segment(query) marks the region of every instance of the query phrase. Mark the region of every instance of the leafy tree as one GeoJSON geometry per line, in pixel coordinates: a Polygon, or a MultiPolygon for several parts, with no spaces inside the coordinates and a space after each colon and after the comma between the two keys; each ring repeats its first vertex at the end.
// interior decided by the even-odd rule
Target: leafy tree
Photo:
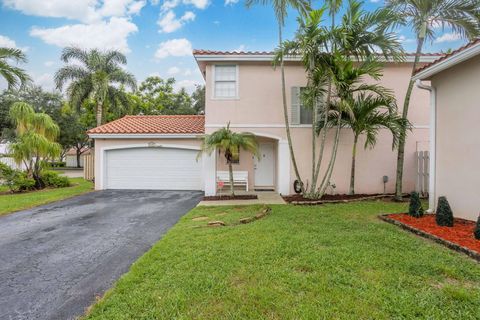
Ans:
{"type": "MultiPolygon", "coordinates": [[[[416,34],[417,44],[415,59],[412,68],[412,77],[417,68],[422,51],[426,40],[434,40],[437,30],[444,32],[445,28],[449,28],[454,32],[462,37],[471,39],[477,37],[480,33],[480,0],[386,0],[387,7],[397,12],[416,34]]],[[[405,146],[406,131],[400,139],[398,148],[395,199],[402,200],[402,186],[405,146]]],[[[411,95],[414,83],[410,78],[404,101],[402,115],[404,119],[408,119],[408,114],[411,95]]]]}
{"type": "MultiPolygon", "coordinates": [[[[341,118],[341,125],[352,130],[354,139],[353,140],[352,155],[351,172],[349,194],[355,194],[355,180],[356,158],[358,140],[360,136],[365,135],[366,137],[364,148],[373,148],[376,144],[379,130],[383,129],[387,129],[391,132],[393,139],[392,149],[396,147],[400,136],[404,127],[408,124],[398,115],[396,103],[394,97],[385,89],[386,94],[377,95],[371,94],[366,94],[363,92],[352,97],[348,103],[349,107],[348,110],[343,110],[341,118]]],[[[335,110],[339,107],[336,103],[332,109],[335,110]]]]}
{"type": "Polygon", "coordinates": [[[205,136],[202,142],[201,150],[199,156],[203,153],[210,154],[218,149],[223,152],[228,164],[229,170],[230,189],[232,197],[235,195],[234,190],[233,171],[232,162],[233,158],[238,156],[239,149],[242,149],[251,152],[258,157],[258,144],[255,135],[247,132],[237,133],[232,131],[229,127],[230,123],[228,123],[227,126],[205,136]]]}
{"type": "Polygon", "coordinates": [[[27,84],[31,80],[25,70],[13,65],[11,65],[11,61],[17,63],[23,63],[27,62],[26,55],[19,49],[3,47],[0,47],[0,76],[5,79],[7,83],[8,89],[17,89],[27,84]]]}
{"type": "Polygon", "coordinates": [[[424,215],[424,211],[421,202],[418,192],[412,192],[411,194],[409,208],[408,214],[411,216],[418,218],[422,217],[424,215]]]}
{"type": "MultiPolygon", "coordinates": [[[[271,5],[275,13],[278,25],[278,33],[279,47],[281,47],[283,42],[283,29],[289,8],[292,8],[298,11],[301,15],[305,15],[310,9],[310,1],[302,0],[246,0],[245,5],[249,8],[256,4],[267,5],[271,5]]],[[[290,131],[286,90],[286,86],[284,64],[284,55],[280,55],[279,60],[281,75],[281,86],[283,110],[286,133],[292,165],[295,173],[296,179],[299,181],[303,191],[305,190],[299,172],[293,147],[290,131]]]]}
{"type": "Polygon", "coordinates": [[[453,227],[454,222],[453,213],[449,204],[448,201],[445,196],[438,197],[438,201],[436,215],[436,223],[440,226],[444,226],[453,227]]]}
{"type": "Polygon", "coordinates": [[[96,105],[96,126],[102,125],[104,118],[104,108],[107,102],[112,107],[127,103],[127,97],[122,89],[117,86],[126,86],[134,90],[136,89],[136,81],[134,76],[122,68],[127,62],[126,57],[121,53],[117,51],[109,51],[103,52],[95,49],[88,51],[73,47],[66,47],[62,53],[61,58],[67,65],[58,70],[55,75],[55,81],[58,89],[62,89],[67,82],[69,82],[67,92],[72,106],[80,109],[83,102],[89,99],[93,100],[96,105]],[[73,65],[73,61],[79,62],[73,65]]]}
{"type": "Polygon", "coordinates": [[[196,90],[192,93],[191,97],[193,101],[193,110],[194,108],[196,114],[200,114],[204,112],[205,110],[205,102],[206,96],[205,85],[196,85],[196,90]]]}
{"type": "Polygon", "coordinates": [[[61,148],[55,141],[59,133],[59,129],[50,116],[44,113],[36,113],[32,107],[28,104],[23,102],[15,102],[10,110],[10,116],[16,127],[16,138],[9,148],[13,158],[19,165],[23,163],[26,168],[27,176],[34,179],[37,188],[43,188],[44,185],[41,179],[41,166],[42,160],[53,159],[59,156],[61,148]]]}

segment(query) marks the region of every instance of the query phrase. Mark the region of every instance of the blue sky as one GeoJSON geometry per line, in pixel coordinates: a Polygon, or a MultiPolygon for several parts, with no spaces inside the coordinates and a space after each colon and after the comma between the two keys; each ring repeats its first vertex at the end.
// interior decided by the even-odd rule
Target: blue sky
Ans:
{"type": "MultiPolygon", "coordinates": [[[[23,66],[31,75],[35,82],[49,90],[53,89],[53,74],[62,64],[59,58],[62,47],[72,45],[88,48],[116,49],[126,53],[128,60],[128,69],[141,81],[150,75],[177,78],[177,87],[184,86],[191,92],[195,83],[204,83],[191,54],[191,49],[238,50],[270,50],[276,46],[277,38],[276,22],[271,8],[259,6],[247,10],[242,0],[41,0],[0,0],[0,46],[18,47],[25,51],[29,59],[29,63],[23,66]]],[[[438,39],[432,44],[428,44],[425,51],[437,51],[460,46],[463,42],[455,34],[438,30],[438,39]]],[[[415,42],[407,27],[397,30],[406,49],[412,52],[415,48],[415,42]]],[[[285,30],[285,38],[291,38],[296,28],[295,15],[292,11],[288,18],[285,30]]],[[[372,10],[384,4],[382,0],[366,0],[365,10],[372,10]]],[[[0,89],[6,85],[0,79],[0,89]]],[[[314,5],[318,7],[323,3],[317,1],[314,5]]]]}

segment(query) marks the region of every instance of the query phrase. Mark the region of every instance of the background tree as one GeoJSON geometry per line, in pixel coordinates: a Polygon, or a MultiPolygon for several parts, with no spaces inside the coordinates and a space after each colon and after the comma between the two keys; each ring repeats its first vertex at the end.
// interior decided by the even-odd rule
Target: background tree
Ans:
{"type": "Polygon", "coordinates": [[[15,102],[10,110],[10,117],[15,125],[16,129],[16,137],[13,143],[9,147],[11,155],[18,165],[23,164],[26,168],[27,176],[34,179],[37,188],[43,188],[44,184],[41,179],[42,161],[48,159],[53,159],[59,156],[61,148],[59,144],[54,141],[59,133],[59,129],[50,116],[44,113],[36,113],[32,107],[26,103],[22,102],[15,102]]]}
{"type": "MultiPolygon", "coordinates": [[[[436,35],[436,30],[441,30],[443,33],[447,27],[463,38],[471,39],[478,36],[480,31],[480,0],[386,0],[387,7],[397,12],[412,29],[416,35],[417,41],[417,45],[415,59],[412,68],[412,76],[417,68],[422,51],[426,40],[433,40],[436,35]]],[[[397,160],[396,184],[395,197],[396,200],[402,200],[402,186],[405,146],[406,134],[405,131],[399,142],[397,160]]],[[[402,117],[407,120],[411,95],[414,83],[410,79],[404,101],[402,117]]]]}
{"type": "MultiPolygon", "coordinates": [[[[366,136],[364,148],[373,148],[376,144],[379,130],[384,129],[388,129],[391,133],[393,138],[392,149],[398,145],[398,141],[403,129],[407,125],[397,113],[397,106],[394,97],[385,90],[388,94],[377,95],[361,93],[353,97],[353,100],[349,102],[350,107],[347,112],[343,111],[341,118],[341,126],[352,129],[353,138],[351,170],[349,194],[355,194],[355,179],[356,161],[357,145],[360,136],[365,135],[366,136]]],[[[337,122],[336,117],[333,117],[332,122],[337,122]]],[[[334,105],[332,109],[336,110],[338,106],[334,105]]]]}
{"type": "Polygon", "coordinates": [[[195,86],[195,90],[192,94],[191,97],[193,101],[193,110],[194,108],[196,114],[199,114],[204,113],[205,109],[205,104],[206,94],[205,85],[197,85],[195,86]]]}
{"type": "Polygon", "coordinates": [[[12,61],[17,64],[22,63],[26,63],[27,61],[26,55],[19,49],[3,47],[0,47],[0,75],[7,83],[8,89],[17,89],[27,84],[31,80],[25,70],[11,64],[12,61]]]}
{"type": "Polygon", "coordinates": [[[230,190],[231,196],[235,196],[234,189],[233,172],[232,161],[234,157],[237,157],[240,149],[248,151],[252,153],[259,158],[258,149],[258,144],[254,134],[246,132],[237,133],[232,131],[229,127],[230,123],[228,123],[227,126],[205,136],[202,142],[201,150],[199,156],[203,153],[211,154],[213,152],[219,150],[223,152],[227,162],[229,169],[230,190]]]}
{"type": "Polygon", "coordinates": [[[96,126],[102,125],[104,118],[104,108],[107,101],[111,106],[115,106],[121,101],[128,101],[125,92],[118,86],[126,86],[133,90],[136,90],[136,81],[134,76],[122,68],[127,62],[126,56],[117,51],[110,51],[102,52],[95,49],[88,51],[73,47],[68,47],[63,50],[61,60],[68,64],[56,72],[55,77],[55,82],[58,89],[62,89],[67,82],[69,82],[67,93],[69,97],[70,103],[75,108],[80,109],[85,100],[90,99],[94,101],[96,106],[96,126]],[[77,61],[74,65],[73,61],[77,61]]]}
{"type": "MultiPolygon", "coordinates": [[[[267,5],[271,5],[274,10],[278,25],[278,31],[279,49],[283,43],[283,38],[282,34],[288,9],[293,8],[298,11],[301,15],[305,15],[310,9],[310,1],[300,0],[246,0],[245,5],[249,8],[256,4],[267,5]]],[[[299,181],[303,191],[304,187],[299,172],[293,148],[290,130],[287,100],[286,93],[286,86],[284,64],[284,58],[282,54],[279,58],[280,69],[281,73],[281,85],[282,101],[286,133],[292,165],[293,166],[296,178],[299,181]]]]}

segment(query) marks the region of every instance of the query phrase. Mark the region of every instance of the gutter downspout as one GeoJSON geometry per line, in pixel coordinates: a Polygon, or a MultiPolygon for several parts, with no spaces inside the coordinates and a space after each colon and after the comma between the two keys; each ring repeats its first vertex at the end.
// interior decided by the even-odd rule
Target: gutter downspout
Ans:
{"type": "Polygon", "coordinates": [[[435,210],[435,201],[436,197],[435,193],[436,171],[436,90],[434,87],[423,84],[420,79],[417,79],[415,83],[417,87],[424,90],[428,90],[430,93],[430,118],[429,147],[430,151],[429,158],[429,206],[427,212],[432,214],[435,210]]]}

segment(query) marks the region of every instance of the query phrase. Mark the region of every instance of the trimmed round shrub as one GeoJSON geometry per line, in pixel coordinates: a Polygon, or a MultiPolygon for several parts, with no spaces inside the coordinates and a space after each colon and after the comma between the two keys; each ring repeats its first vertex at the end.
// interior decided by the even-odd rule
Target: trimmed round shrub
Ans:
{"type": "Polygon", "coordinates": [[[69,177],[59,176],[57,172],[52,171],[48,171],[46,170],[42,172],[41,177],[42,180],[45,185],[45,186],[50,187],[57,188],[61,188],[70,186],[70,182],[68,178],[69,177]]]}
{"type": "Polygon", "coordinates": [[[480,215],[477,220],[476,226],[474,230],[474,235],[475,239],[480,240],[480,215]]]}
{"type": "Polygon", "coordinates": [[[448,201],[445,196],[438,197],[438,201],[436,215],[436,221],[437,225],[442,226],[452,227],[454,223],[453,213],[449,204],[448,201]]]}
{"type": "Polygon", "coordinates": [[[424,210],[421,203],[419,194],[416,192],[412,192],[411,194],[409,208],[408,214],[411,216],[418,218],[422,217],[424,214],[424,210]]]}

